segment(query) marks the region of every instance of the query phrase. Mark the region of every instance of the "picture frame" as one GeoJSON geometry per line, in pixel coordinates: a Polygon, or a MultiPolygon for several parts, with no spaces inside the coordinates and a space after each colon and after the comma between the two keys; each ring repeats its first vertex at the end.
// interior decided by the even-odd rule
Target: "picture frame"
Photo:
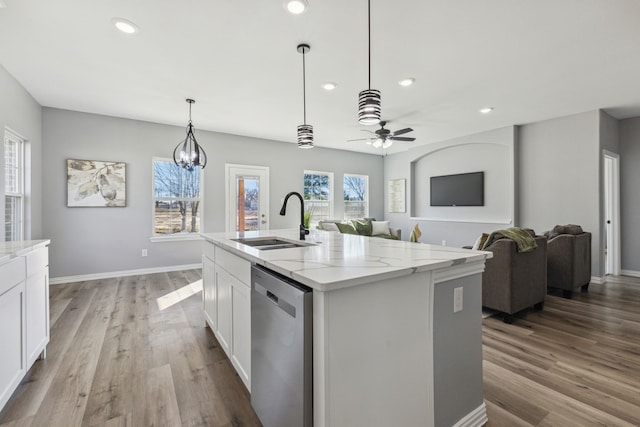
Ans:
{"type": "Polygon", "coordinates": [[[393,179],[388,181],[388,212],[393,213],[402,213],[406,212],[406,179],[393,179]]]}
{"type": "Polygon", "coordinates": [[[66,159],[67,171],[67,207],[126,207],[126,164],[122,162],[89,160],[66,159]]]}

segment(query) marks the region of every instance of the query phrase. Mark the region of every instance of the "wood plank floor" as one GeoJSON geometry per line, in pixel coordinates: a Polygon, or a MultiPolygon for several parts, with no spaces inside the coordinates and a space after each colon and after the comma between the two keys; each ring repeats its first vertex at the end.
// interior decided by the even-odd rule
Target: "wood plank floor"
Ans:
{"type": "MultiPolygon", "coordinates": [[[[0,427],[147,426],[260,426],[249,402],[249,395],[210,330],[205,328],[201,311],[200,270],[155,274],[51,286],[51,337],[46,360],[37,362],[0,415],[0,427]]],[[[489,418],[488,426],[640,426],[640,279],[615,277],[605,285],[592,284],[588,294],[575,293],[571,301],[549,294],[543,312],[529,311],[518,317],[512,325],[504,324],[499,316],[483,319],[484,367],[484,390],[489,418]]]]}

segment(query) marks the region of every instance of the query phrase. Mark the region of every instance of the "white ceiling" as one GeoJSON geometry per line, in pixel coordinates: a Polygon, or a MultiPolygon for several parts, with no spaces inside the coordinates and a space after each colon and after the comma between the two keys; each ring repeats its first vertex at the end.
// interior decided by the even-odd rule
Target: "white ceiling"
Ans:
{"type": "MultiPolygon", "coordinates": [[[[304,41],[312,47],[307,56],[307,122],[314,126],[316,145],[373,153],[377,150],[363,142],[345,141],[368,136],[357,122],[357,94],[367,87],[367,0],[309,0],[311,7],[304,15],[292,16],[283,9],[283,0],[4,0],[5,8],[0,8],[0,63],[44,106],[185,126],[189,110],[184,98],[194,98],[193,119],[196,130],[203,129],[291,142],[296,140],[296,126],[302,123],[302,59],[295,46],[304,41]],[[123,17],[137,24],[141,32],[131,37],[118,32],[110,22],[113,17],[123,17]],[[320,87],[327,80],[339,84],[331,93],[320,87]]],[[[415,129],[413,146],[515,124],[522,124],[602,108],[618,119],[640,115],[640,0],[372,0],[372,88],[381,90],[383,119],[389,120],[391,131],[409,126],[415,129]],[[398,85],[398,80],[408,76],[416,78],[416,83],[407,89],[398,85]],[[489,116],[477,113],[482,106],[496,107],[489,116]]],[[[393,152],[411,146],[400,141],[388,151],[393,152]]]]}

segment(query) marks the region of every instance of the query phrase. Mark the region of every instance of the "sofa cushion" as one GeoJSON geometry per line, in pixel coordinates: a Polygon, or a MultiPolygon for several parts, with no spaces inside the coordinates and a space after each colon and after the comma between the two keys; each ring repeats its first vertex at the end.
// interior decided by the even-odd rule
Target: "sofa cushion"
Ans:
{"type": "Polygon", "coordinates": [[[371,222],[372,226],[372,230],[371,235],[375,236],[380,235],[386,235],[391,234],[390,231],[389,226],[390,222],[388,221],[373,221],[371,222]]]}
{"type": "Polygon", "coordinates": [[[580,225],[569,224],[565,225],[557,225],[550,231],[545,232],[544,234],[549,240],[562,234],[577,235],[584,233],[584,232],[580,225]]]}
{"type": "Polygon", "coordinates": [[[361,235],[367,236],[371,236],[372,234],[372,221],[369,219],[366,218],[362,219],[356,219],[351,221],[357,233],[361,235]]]}
{"type": "Polygon", "coordinates": [[[336,223],[336,225],[341,233],[348,234],[358,234],[356,230],[352,224],[350,223],[336,223]]]}
{"type": "Polygon", "coordinates": [[[329,231],[335,231],[335,232],[339,231],[339,229],[336,223],[330,222],[322,222],[322,230],[329,231]]]}

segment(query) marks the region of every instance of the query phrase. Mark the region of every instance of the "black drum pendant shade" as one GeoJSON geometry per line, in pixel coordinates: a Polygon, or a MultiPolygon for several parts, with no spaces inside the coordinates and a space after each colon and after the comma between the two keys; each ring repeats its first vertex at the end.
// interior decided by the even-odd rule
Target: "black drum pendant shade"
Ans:
{"type": "Polygon", "coordinates": [[[303,124],[297,127],[297,134],[298,148],[305,149],[314,148],[313,133],[313,126],[306,123],[306,69],[305,56],[310,50],[310,46],[306,44],[301,44],[297,46],[297,51],[302,54],[303,62],[303,124]]]}
{"type": "Polygon", "coordinates": [[[374,125],[379,123],[381,119],[381,92],[375,89],[371,89],[371,33],[370,0],[368,0],[368,89],[364,90],[359,93],[358,106],[358,120],[361,125],[374,125]]]}

